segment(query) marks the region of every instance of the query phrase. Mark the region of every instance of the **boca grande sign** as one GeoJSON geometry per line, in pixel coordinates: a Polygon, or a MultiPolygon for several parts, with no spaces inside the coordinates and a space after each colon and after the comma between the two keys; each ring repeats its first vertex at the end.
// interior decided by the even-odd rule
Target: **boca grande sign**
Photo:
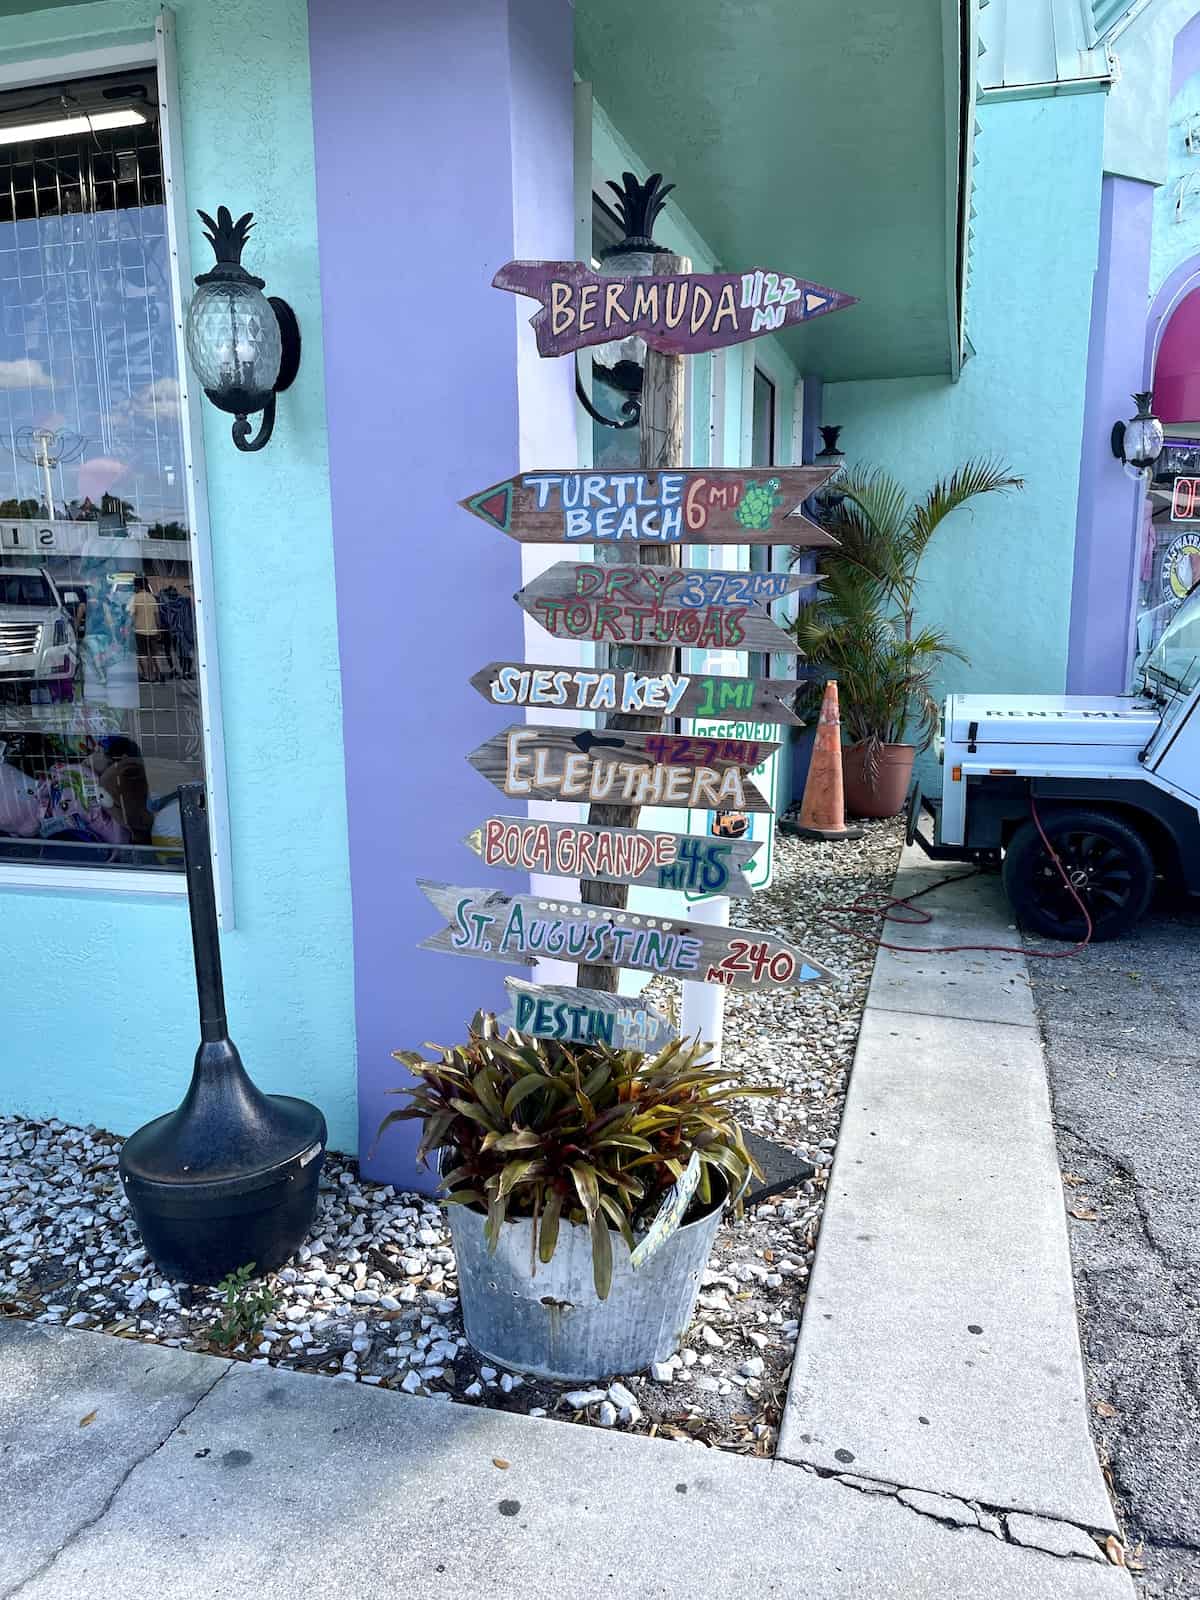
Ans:
{"type": "Polygon", "coordinates": [[[543,307],[531,318],[540,356],[558,356],[589,346],[640,334],[649,346],[665,354],[696,354],[741,343],[855,304],[857,298],[812,281],[758,268],[743,273],[612,276],[599,274],[580,261],[511,261],[494,276],[493,286],[540,300],[543,307]]]}

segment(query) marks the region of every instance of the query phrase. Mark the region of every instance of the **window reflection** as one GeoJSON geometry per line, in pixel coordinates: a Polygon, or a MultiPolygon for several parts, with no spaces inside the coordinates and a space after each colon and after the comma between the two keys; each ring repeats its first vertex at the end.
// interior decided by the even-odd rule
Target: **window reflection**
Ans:
{"type": "Polygon", "coordinates": [[[33,860],[61,865],[178,870],[181,863],[175,789],[203,773],[195,608],[183,471],[183,444],[154,75],[134,74],[0,95],[0,862],[33,860]],[[63,96],[73,112],[130,108],[135,125],[5,144],[2,125],[63,116],[63,96]]]}

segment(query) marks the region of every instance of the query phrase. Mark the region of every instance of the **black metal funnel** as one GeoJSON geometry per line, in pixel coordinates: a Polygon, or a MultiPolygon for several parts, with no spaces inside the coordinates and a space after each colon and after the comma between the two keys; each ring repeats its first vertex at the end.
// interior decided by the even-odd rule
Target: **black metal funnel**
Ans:
{"type": "Polygon", "coordinates": [[[205,792],[202,783],[181,785],[179,794],[200,1018],[201,1038],[187,1095],[176,1110],[145,1125],[125,1140],[120,1157],[120,1176],[148,1253],[163,1274],[174,1281],[212,1285],[251,1261],[256,1275],[277,1269],[296,1251],[312,1222],[327,1139],[326,1121],[317,1106],[289,1096],[265,1095],[253,1084],[227,1031],[205,792]]]}

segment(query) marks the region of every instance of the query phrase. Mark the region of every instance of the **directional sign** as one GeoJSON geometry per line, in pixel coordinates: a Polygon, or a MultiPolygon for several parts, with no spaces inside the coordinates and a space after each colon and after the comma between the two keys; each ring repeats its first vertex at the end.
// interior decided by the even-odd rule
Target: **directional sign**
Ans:
{"type": "MultiPolygon", "coordinates": [[[[801,681],[780,679],[758,680],[703,674],[661,673],[644,674],[631,669],[602,669],[519,662],[491,662],[469,680],[492,705],[526,706],[569,711],[616,712],[664,716],[743,716],[762,722],[802,725],[803,720],[791,709],[801,681]]],[[[823,679],[829,674],[825,668],[800,666],[793,669],[807,679],[823,679]]]]}
{"type": "Polygon", "coordinates": [[[835,547],[839,541],[801,514],[801,503],[828,481],[836,468],[805,466],[788,468],[719,468],[654,472],[626,471],[546,470],[521,474],[467,497],[459,504],[493,527],[522,543],[792,544],[813,547],[835,547]]]}
{"type": "Polygon", "coordinates": [[[510,1027],[529,1036],[583,1044],[603,1043],[617,1049],[647,1052],[659,1049],[667,1040],[677,1036],[677,1030],[667,1017],[639,999],[571,987],[534,985],[509,976],[504,982],[512,998],[512,1009],[498,1020],[502,1027],[510,1027]]]}
{"type": "Polygon", "coordinates": [[[561,823],[526,817],[492,816],[463,841],[490,867],[506,867],[555,876],[613,882],[703,895],[717,893],[740,895],[750,892],[745,868],[759,847],[757,842],[682,835],[617,827],[561,823]]]}
{"type": "Polygon", "coordinates": [[[467,757],[476,770],[510,797],[555,801],[596,802],[635,806],[706,807],[716,810],[759,811],[770,809],[766,800],[742,775],[780,746],[756,740],[701,739],[680,735],[516,724],[489,739],[467,757]]]}
{"type": "Polygon", "coordinates": [[[602,276],[580,261],[511,261],[494,276],[493,286],[541,300],[543,306],[531,319],[541,356],[561,355],[589,346],[640,334],[651,347],[665,354],[695,354],[736,344],[854,305],[855,297],[814,282],[757,268],[738,274],[682,274],[635,276],[602,276]]]}
{"type": "Polygon", "coordinates": [[[698,649],[734,649],[763,652],[800,654],[795,638],[775,624],[760,608],[731,605],[708,605],[701,608],[624,602],[619,597],[612,600],[559,598],[532,594],[532,586],[515,594],[518,604],[555,638],[621,645],[675,646],[698,649]]]}
{"type": "Polygon", "coordinates": [[[519,895],[417,880],[423,893],[447,920],[447,926],[420,943],[420,948],[466,955],[515,965],[529,965],[539,958],[550,958],[664,974],[736,988],[761,990],[791,988],[807,982],[834,979],[834,975],[774,932],[704,925],[528,895],[519,895]]]}
{"type": "Polygon", "coordinates": [[[737,609],[763,608],[793,592],[821,583],[821,573],[735,571],[630,563],[598,563],[559,561],[538,575],[520,591],[527,599],[589,599],[605,603],[615,603],[703,612],[713,607],[737,609]]]}

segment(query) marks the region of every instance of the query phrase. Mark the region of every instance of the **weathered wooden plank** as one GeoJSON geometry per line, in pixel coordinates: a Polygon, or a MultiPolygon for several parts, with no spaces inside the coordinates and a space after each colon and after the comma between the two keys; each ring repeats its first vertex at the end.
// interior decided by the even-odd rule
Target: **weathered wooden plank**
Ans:
{"type": "Polygon", "coordinates": [[[516,965],[528,965],[543,957],[664,974],[736,988],[762,990],[792,988],[804,983],[832,979],[836,975],[772,931],[720,927],[529,895],[511,896],[502,892],[418,880],[418,885],[448,925],[420,943],[421,948],[466,955],[516,965]]]}
{"type": "Polygon", "coordinates": [[[700,274],[684,273],[613,277],[600,275],[581,261],[510,261],[492,279],[495,287],[541,300],[542,307],[531,319],[541,356],[555,356],[639,333],[652,348],[666,354],[687,355],[731,346],[852,306],[857,298],[812,281],[754,267],[745,273],[700,274]]]}
{"type": "Polygon", "coordinates": [[[782,468],[717,468],[668,470],[590,471],[575,469],[550,469],[519,474],[465,498],[459,504],[482,520],[522,543],[664,544],[790,544],[833,548],[839,541],[802,515],[801,503],[828,481],[836,468],[809,466],[782,468]]]}
{"type": "Polygon", "coordinates": [[[614,563],[559,561],[525,585],[520,594],[531,600],[575,601],[583,598],[597,602],[705,612],[712,608],[753,609],[769,615],[768,606],[789,594],[821,583],[821,573],[765,572],[639,565],[630,562],[614,563]]]}
{"type": "Polygon", "coordinates": [[[791,707],[803,681],[825,679],[826,668],[800,665],[792,667],[798,679],[750,679],[707,674],[643,673],[628,669],[600,669],[509,661],[489,663],[469,680],[488,702],[501,706],[530,706],[558,710],[704,717],[735,716],[765,722],[800,725],[804,722],[791,707]]]}
{"type": "Polygon", "coordinates": [[[554,876],[602,881],[699,894],[726,893],[738,896],[750,893],[744,869],[763,841],[736,840],[614,827],[555,822],[529,817],[491,816],[463,840],[489,867],[506,867],[554,876]]]}
{"type": "Polygon", "coordinates": [[[712,605],[701,608],[626,603],[589,598],[565,599],[533,595],[524,588],[513,597],[552,637],[615,645],[656,645],[715,650],[727,649],[790,654],[801,653],[795,638],[757,607],[712,605]]]}
{"type": "Polygon", "coordinates": [[[510,976],[504,982],[513,999],[510,1011],[498,1020],[502,1027],[511,1027],[528,1036],[550,1039],[568,1043],[604,1043],[619,1050],[658,1051],[668,1040],[678,1035],[673,1023],[648,1003],[636,998],[565,986],[538,986],[510,976]]]}
{"type": "Polygon", "coordinates": [[[578,802],[597,801],[626,806],[656,805],[707,807],[714,810],[768,811],[768,802],[743,775],[780,747],[777,743],[735,739],[698,739],[683,735],[516,724],[493,736],[466,758],[478,771],[509,797],[578,802]]]}

